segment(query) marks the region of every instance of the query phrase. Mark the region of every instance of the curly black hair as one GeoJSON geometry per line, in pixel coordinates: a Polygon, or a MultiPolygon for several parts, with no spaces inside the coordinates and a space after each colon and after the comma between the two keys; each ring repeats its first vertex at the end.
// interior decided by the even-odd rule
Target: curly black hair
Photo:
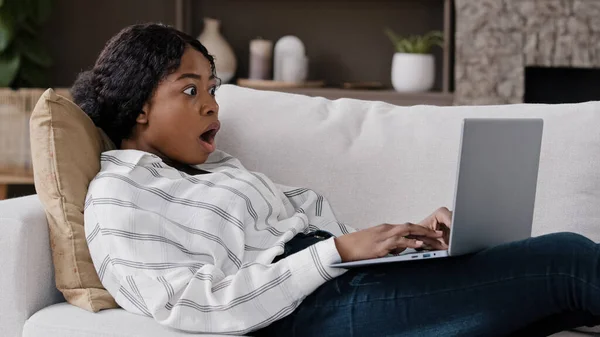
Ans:
{"type": "Polygon", "coordinates": [[[155,23],[133,25],[125,28],[108,41],[91,70],[79,74],[71,89],[71,93],[75,103],[91,118],[95,125],[103,130],[119,149],[121,141],[130,137],[142,108],[151,98],[160,81],[178,68],[185,49],[189,46],[203,54],[209,61],[213,75],[216,75],[214,59],[200,42],[194,38],[169,26],[155,23]]]}

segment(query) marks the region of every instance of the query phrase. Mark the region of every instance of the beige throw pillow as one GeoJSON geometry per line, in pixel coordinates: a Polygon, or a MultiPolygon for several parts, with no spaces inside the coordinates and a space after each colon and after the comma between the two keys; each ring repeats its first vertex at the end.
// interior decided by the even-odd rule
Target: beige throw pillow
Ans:
{"type": "Polygon", "coordinates": [[[30,124],[30,132],[35,188],[44,206],[48,221],[50,234],[50,240],[55,270],[56,285],[68,302],[84,309],[95,312],[104,309],[118,307],[113,298],[102,286],[92,262],[85,237],[83,211],[88,185],[100,169],[100,152],[115,148],[109,139],[76,104],[48,89],[40,98],[32,113],[30,124]]]}

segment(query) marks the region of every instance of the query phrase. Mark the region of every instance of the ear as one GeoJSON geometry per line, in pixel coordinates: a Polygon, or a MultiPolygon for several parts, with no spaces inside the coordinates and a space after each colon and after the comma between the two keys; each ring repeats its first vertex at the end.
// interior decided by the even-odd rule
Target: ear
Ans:
{"type": "Polygon", "coordinates": [[[148,116],[149,108],[150,108],[148,103],[145,103],[143,107],[141,112],[139,114],[136,119],[136,122],[139,124],[147,124],[148,122],[148,116]]]}

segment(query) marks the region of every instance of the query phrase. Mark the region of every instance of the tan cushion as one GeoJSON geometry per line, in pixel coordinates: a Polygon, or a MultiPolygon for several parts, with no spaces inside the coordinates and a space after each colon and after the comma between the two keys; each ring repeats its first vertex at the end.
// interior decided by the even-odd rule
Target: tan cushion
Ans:
{"type": "Polygon", "coordinates": [[[44,206],[48,221],[57,288],[62,292],[68,302],[89,311],[97,312],[102,309],[118,307],[112,296],[103,287],[98,277],[90,256],[84,231],[83,208],[88,186],[100,169],[100,152],[115,148],[108,138],[76,104],[48,89],[40,98],[32,113],[30,125],[31,148],[35,185],[36,190],[44,206]]]}

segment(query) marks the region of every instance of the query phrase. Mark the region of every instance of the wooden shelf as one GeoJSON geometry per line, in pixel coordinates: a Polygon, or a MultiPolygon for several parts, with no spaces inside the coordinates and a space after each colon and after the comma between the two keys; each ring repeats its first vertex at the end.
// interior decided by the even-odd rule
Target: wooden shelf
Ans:
{"type": "Polygon", "coordinates": [[[222,33],[235,51],[239,63],[235,79],[249,77],[249,40],[260,36],[275,43],[283,36],[289,34],[297,36],[304,42],[309,63],[309,79],[323,80],[332,85],[340,85],[345,82],[377,81],[383,83],[386,88],[391,86],[391,67],[395,50],[383,31],[387,27],[402,35],[424,34],[433,30],[444,31],[444,47],[432,49],[436,61],[435,90],[445,93],[453,92],[454,62],[454,0],[353,1],[343,0],[325,1],[313,0],[309,1],[291,0],[282,1],[266,0],[241,1],[235,0],[209,1],[205,0],[176,0],[176,10],[177,26],[183,28],[194,37],[203,30],[202,17],[216,17],[222,21],[222,33]]]}
{"type": "Polygon", "coordinates": [[[34,179],[33,175],[11,174],[0,173],[0,200],[6,199],[7,195],[8,185],[23,184],[34,184],[34,179]]]}
{"type": "Polygon", "coordinates": [[[280,88],[269,90],[275,91],[299,94],[316,97],[323,97],[329,99],[347,98],[374,101],[381,101],[392,104],[401,106],[424,105],[448,106],[453,105],[454,98],[454,94],[450,93],[435,92],[413,93],[401,93],[391,90],[355,90],[332,88],[280,88]]]}
{"type": "Polygon", "coordinates": [[[34,183],[34,179],[33,175],[10,174],[8,174],[0,173],[0,184],[32,184],[34,183]]]}

